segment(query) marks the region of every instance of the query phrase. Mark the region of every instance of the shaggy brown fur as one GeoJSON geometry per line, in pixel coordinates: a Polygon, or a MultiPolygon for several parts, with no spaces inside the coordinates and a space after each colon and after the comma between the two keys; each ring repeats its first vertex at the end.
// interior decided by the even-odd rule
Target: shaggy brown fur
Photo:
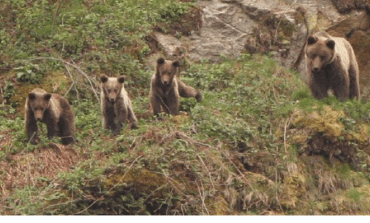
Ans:
{"type": "Polygon", "coordinates": [[[333,37],[325,32],[319,32],[314,35],[308,35],[306,47],[306,60],[308,80],[308,84],[312,94],[317,100],[328,96],[328,90],[332,89],[335,95],[339,100],[343,101],[349,98],[360,98],[359,79],[359,70],[356,58],[353,50],[349,42],[343,38],[333,37]]]}
{"type": "Polygon", "coordinates": [[[176,75],[178,68],[180,62],[176,61],[164,60],[163,58],[159,58],[157,61],[156,73],[154,73],[151,80],[150,97],[150,103],[153,109],[154,116],[161,112],[161,106],[166,113],[174,115],[178,114],[179,110],[179,96],[187,98],[191,97],[195,97],[199,103],[202,99],[202,93],[192,87],[188,86],[180,80],[176,75]]]}
{"type": "Polygon", "coordinates": [[[122,76],[118,78],[110,77],[103,75],[101,78],[101,107],[103,115],[103,127],[107,129],[111,129],[114,134],[119,134],[122,128],[124,122],[128,123],[129,119],[131,123],[131,128],[136,129],[138,126],[136,117],[133,111],[131,102],[126,91],[124,87],[124,77],[122,76]],[[115,118],[117,119],[117,123],[115,122],[115,118]]]}
{"type": "Polygon", "coordinates": [[[37,144],[37,133],[38,129],[37,125],[37,121],[40,121],[47,124],[47,136],[50,138],[54,136],[60,136],[61,138],[62,144],[66,145],[73,143],[75,134],[74,114],[67,100],[58,94],[54,94],[48,93],[42,89],[36,88],[29,93],[25,105],[25,127],[27,134],[29,142],[33,144],[37,144]]]}

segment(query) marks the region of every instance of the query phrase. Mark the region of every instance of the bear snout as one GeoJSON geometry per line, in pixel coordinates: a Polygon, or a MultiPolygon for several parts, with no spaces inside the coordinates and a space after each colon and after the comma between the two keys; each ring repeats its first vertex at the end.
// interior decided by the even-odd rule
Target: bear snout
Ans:
{"type": "Polygon", "coordinates": [[[162,84],[165,85],[169,85],[170,84],[170,80],[164,79],[163,81],[162,79],[162,84]]]}
{"type": "Polygon", "coordinates": [[[35,118],[37,121],[41,121],[43,118],[43,111],[36,111],[35,114],[35,118]]]}
{"type": "Polygon", "coordinates": [[[167,85],[171,82],[170,81],[171,77],[167,75],[165,75],[161,77],[161,80],[162,84],[167,85]]]}
{"type": "Polygon", "coordinates": [[[116,102],[115,101],[115,98],[111,98],[108,100],[112,103],[116,102]]]}
{"type": "Polygon", "coordinates": [[[311,70],[315,73],[316,73],[320,71],[320,68],[319,67],[315,67],[311,70]]]}

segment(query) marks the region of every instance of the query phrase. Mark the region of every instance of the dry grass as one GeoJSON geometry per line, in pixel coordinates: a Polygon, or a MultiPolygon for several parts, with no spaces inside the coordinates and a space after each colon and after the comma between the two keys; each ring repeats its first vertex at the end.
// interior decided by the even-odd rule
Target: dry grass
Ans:
{"type": "MultiPolygon", "coordinates": [[[[59,145],[51,143],[47,148],[40,148],[31,153],[18,153],[14,155],[7,155],[6,160],[0,161],[2,169],[2,175],[0,179],[2,183],[0,187],[2,199],[6,198],[14,189],[23,187],[26,185],[37,186],[43,183],[41,179],[46,178],[49,180],[55,179],[58,175],[58,173],[70,171],[73,166],[83,159],[74,149],[69,146],[59,145]]],[[[4,146],[4,139],[0,144],[0,149],[3,144],[4,146]]],[[[5,142],[11,143],[10,139],[5,142]]]]}

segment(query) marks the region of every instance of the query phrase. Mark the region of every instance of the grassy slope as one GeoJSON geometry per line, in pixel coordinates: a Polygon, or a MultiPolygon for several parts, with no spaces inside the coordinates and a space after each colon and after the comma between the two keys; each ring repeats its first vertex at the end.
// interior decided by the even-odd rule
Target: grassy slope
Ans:
{"type": "Polygon", "coordinates": [[[2,32],[6,33],[7,43],[2,45],[3,95],[9,95],[0,113],[0,162],[3,168],[0,173],[0,186],[2,193],[0,203],[0,214],[370,214],[369,187],[369,131],[370,103],[349,101],[342,104],[331,97],[322,101],[314,100],[297,74],[281,67],[267,56],[254,56],[244,55],[235,60],[226,60],[219,64],[204,63],[196,64],[184,62],[181,79],[204,92],[204,100],[200,104],[193,99],[181,99],[181,116],[165,117],[163,122],[154,120],[148,108],[149,77],[152,71],[145,66],[145,56],[150,50],[145,40],[154,25],[159,24],[166,28],[165,24],[187,10],[189,4],[172,1],[151,1],[147,4],[124,1],[120,5],[111,0],[104,4],[96,4],[92,1],[81,1],[73,5],[54,3],[34,4],[25,9],[22,4],[25,0],[1,3],[2,14],[9,13],[20,21],[8,21],[2,32]],[[66,95],[73,104],[76,117],[77,137],[73,150],[59,145],[59,139],[48,140],[43,136],[41,145],[33,146],[27,144],[23,128],[22,106],[26,92],[37,85],[66,95]],[[139,119],[139,130],[125,129],[116,137],[101,129],[100,107],[92,89],[99,91],[98,75],[103,72],[112,75],[125,73],[128,77],[127,90],[132,97],[134,109],[139,119]],[[29,19],[49,17],[39,29],[31,29],[35,25],[29,19]],[[79,68],[88,74],[91,83],[75,68],[79,68]],[[16,14],[15,9],[21,10],[24,20],[16,14]],[[59,58],[69,63],[64,63],[49,58],[59,58]],[[37,57],[47,57],[42,60],[29,60],[37,57]],[[60,78],[54,82],[51,76],[60,78]],[[95,32],[101,32],[92,38],[95,32]]]}

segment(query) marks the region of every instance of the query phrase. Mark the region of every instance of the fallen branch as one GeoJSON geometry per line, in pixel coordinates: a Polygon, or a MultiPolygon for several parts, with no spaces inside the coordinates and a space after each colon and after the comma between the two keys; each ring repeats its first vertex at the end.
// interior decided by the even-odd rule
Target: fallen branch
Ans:
{"type": "Polygon", "coordinates": [[[61,61],[63,63],[73,67],[74,68],[81,74],[86,78],[91,86],[92,91],[94,92],[95,96],[99,103],[100,103],[100,99],[97,93],[91,80],[85,72],[74,62],[71,63],[60,58],[48,57],[39,57],[35,58],[26,60],[24,61],[42,60],[45,59],[50,60],[54,60],[61,61]]]}

